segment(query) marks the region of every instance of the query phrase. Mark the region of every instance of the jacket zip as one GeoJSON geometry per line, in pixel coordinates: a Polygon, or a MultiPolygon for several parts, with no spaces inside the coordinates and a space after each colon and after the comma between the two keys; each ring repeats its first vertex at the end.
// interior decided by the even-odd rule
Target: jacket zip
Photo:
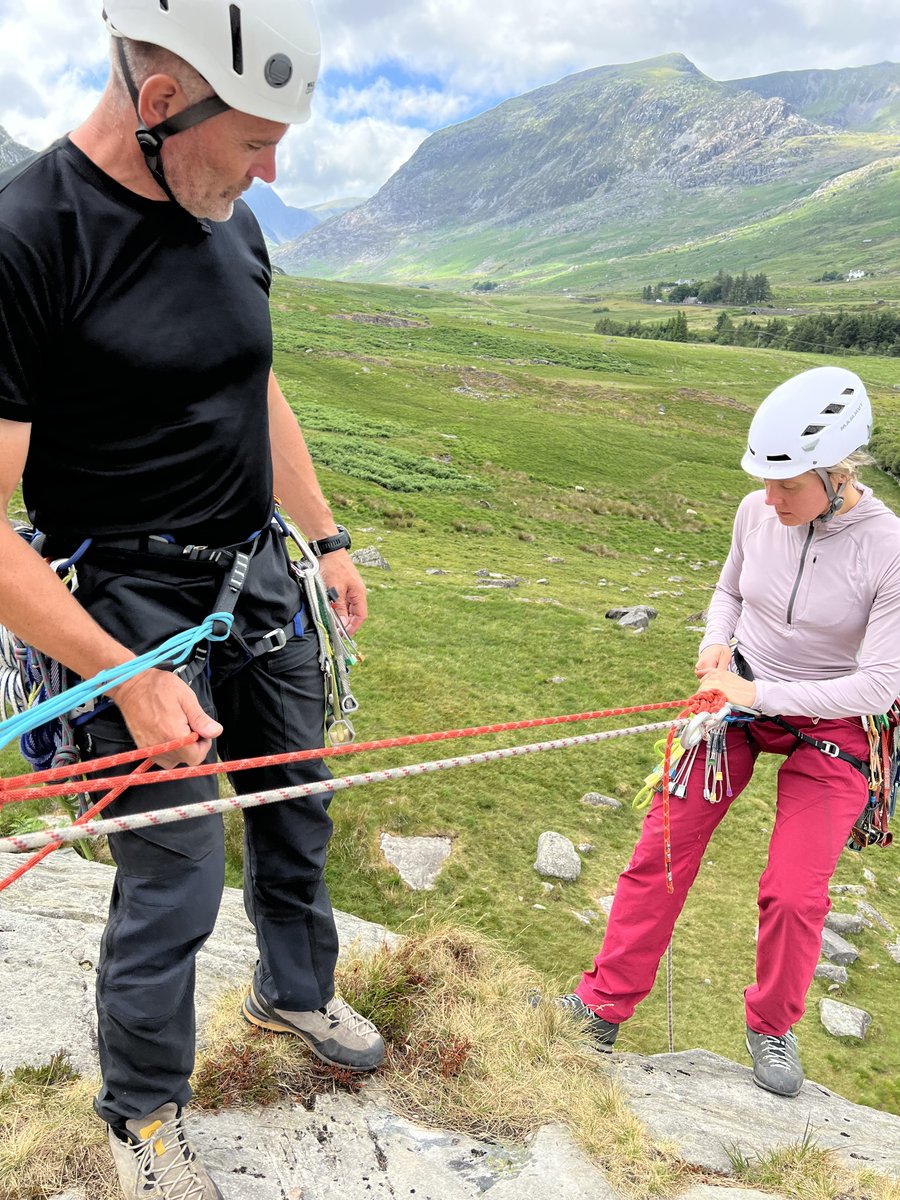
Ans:
{"type": "Polygon", "coordinates": [[[787,610],[787,617],[786,622],[789,627],[792,623],[792,619],[794,604],[805,567],[806,560],[808,553],[815,531],[815,522],[810,522],[809,529],[801,554],[800,563],[789,600],[787,610]]]}

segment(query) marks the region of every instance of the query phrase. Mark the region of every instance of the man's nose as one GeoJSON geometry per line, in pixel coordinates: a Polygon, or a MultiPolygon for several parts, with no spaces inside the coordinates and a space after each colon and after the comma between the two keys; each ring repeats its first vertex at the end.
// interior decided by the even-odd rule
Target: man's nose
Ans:
{"type": "Polygon", "coordinates": [[[263,151],[255,160],[250,173],[252,178],[258,178],[270,185],[275,181],[277,173],[276,162],[276,147],[270,147],[263,151]]]}

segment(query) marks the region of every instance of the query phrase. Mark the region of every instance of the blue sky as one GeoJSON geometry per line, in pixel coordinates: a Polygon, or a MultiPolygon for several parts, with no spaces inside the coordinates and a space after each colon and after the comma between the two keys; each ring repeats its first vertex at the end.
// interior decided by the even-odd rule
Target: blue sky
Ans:
{"type": "MultiPolygon", "coordinates": [[[[837,68],[900,59],[900,25],[896,0],[634,0],[629,6],[615,0],[459,0],[449,4],[425,0],[317,0],[323,43],[323,71],[312,121],[291,131],[282,146],[277,190],[288,203],[303,206],[345,197],[372,195],[432,131],[474,115],[506,99],[579,70],[681,51],[713,78],[724,79],[806,67],[837,68]]],[[[23,144],[38,148],[74,126],[90,111],[106,76],[107,39],[99,16],[101,0],[0,0],[0,125],[23,144]]]]}

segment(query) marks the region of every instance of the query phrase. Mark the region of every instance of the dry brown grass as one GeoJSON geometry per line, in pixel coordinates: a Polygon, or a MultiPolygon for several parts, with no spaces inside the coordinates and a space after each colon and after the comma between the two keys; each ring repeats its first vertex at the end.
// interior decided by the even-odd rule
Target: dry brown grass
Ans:
{"type": "Polygon", "coordinates": [[[65,1072],[18,1071],[0,1084],[0,1200],[46,1200],[76,1183],[94,1200],[113,1200],[120,1194],[110,1175],[110,1160],[104,1127],[94,1115],[91,1102],[98,1081],[73,1078],[65,1072]]]}

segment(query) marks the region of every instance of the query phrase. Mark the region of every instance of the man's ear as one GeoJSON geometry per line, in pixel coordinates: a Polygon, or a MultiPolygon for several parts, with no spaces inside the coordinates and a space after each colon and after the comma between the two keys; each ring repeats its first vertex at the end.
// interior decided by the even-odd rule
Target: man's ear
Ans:
{"type": "Polygon", "coordinates": [[[146,80],[140,89],[138,109],[141,121],[149,129],[166,120],[186,105],[186,99],[180,84],[173,76],[165,74],[155,74],[146,80]]]}

